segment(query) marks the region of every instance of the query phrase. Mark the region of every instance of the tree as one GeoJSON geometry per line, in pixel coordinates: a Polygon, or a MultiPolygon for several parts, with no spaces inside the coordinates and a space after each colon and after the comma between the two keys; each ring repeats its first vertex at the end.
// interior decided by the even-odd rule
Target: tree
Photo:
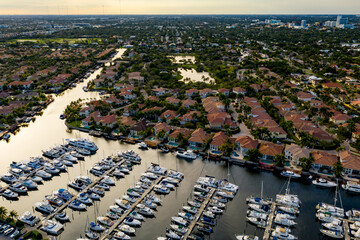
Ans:
{"type": "Polygon", "coordinates": [[[285,166],[285,162],[286,160],[284,154],[276,154],[275,157],[275,166],[279,167],[283,167],[285,166]]]}
{"type": "Polygon", "coordinates": [[[268,128],[264,127],[256,127],[255,129],[251,130],[251,134],[257,139],[262,139],[262,140],[270,138],[270,136],[271,136],[269,131],[268,128]]]}
{"type": "Polygon", "coordinates": [[[18,217],[18,213],[14,210],[13,210],[11,211],[10,211],[9,216],[14,222],[14,219],[18,217]]]}
{"type": "Polygon", "coordinates": [[[224,153],[224,156],[230,156],[230,155],[234,148],[234,145],[229,138],[225,141],[225,143],[220,146],[219,149],[221,151],[224,153]]]}
{"type": "Polygon", "coordinates": [[[259,158],[263,157],[262,156],[262,155],[259,151],[259,150],[255,148],[256,149],[251,149],[247,151],[245,157],[244,155],[244,160],[253,162],[257,163],[259,162],[259,158]]]}
{"type": "Polygon", "coordinates": [[[312,166],[313,162],[314,162],[314,158],[311,156],[308,158],[304,157],[299,159],[300,165],[302,167],[303,171],[309,171],[312,166]]]}
{"type": "Polygon", "coordinates": [[[5,219],[7,214],[7,209],[3,206],[1,206],[0,209],[0,219],[5,219]]]}
{"type": "Polygon", "coordinates": [[[159,139],[163,139],[164,138],[166,133],[165,133],[164,129],[163,129],[159,131],[157,135],[158,140],[159,139]]]}
{"type": "Polygon", "coordinates": [[[341,177],[341,173],[343,172],[344,168],[342,165],[343,164],[339,161],[341,160],[339,160],[335,162],[333,166],[333,170],[336,177],[341,177]]]}

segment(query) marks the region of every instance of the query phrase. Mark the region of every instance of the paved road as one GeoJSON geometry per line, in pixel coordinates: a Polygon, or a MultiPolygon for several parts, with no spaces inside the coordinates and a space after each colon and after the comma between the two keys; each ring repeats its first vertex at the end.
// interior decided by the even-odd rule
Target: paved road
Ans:
{"type": "Polygon", "coordinates": [[[236,111],[233,105],[234,104],[230,104],[229,108],[233,113],[231,115],[234,120],[235,120],[237,124],[240,129],[240,133],[238,133],[232,136],[235,137],[244,136],[248,136],[252,137],[249,130],[245,125],[244,123],[239,124],[237,121],[238,117],[239,114],[236,111]]]}

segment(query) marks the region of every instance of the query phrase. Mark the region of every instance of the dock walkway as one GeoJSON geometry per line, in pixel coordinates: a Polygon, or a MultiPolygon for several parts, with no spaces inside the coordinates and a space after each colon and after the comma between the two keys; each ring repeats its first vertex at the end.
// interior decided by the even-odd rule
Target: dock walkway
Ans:
{"type": "MultiPolygon", "coordinates": [[[[66,208],[67,208],[69,204],[75,200],[78,196],[78,194],[83,193],[81,192],[86,192],[100,182],[104,177],[104,176],[108,175],[114,170],[118,167],[125,162],[125,160],[121,160],[118,162],[111,168],[102,175],[95,180],[89,185],[84,189],[77,194],[76,194],[68,201],[67,201],[53,213],[48,215],[45,219],[45,220],[49,220],[51,219],[57,214],[61,212],[66,208]]],[[[34,227],[36,228],[40,228],[42,224],[40,222],[34,227]]]]}
{"type": "Polygon", "coordinates": [[[162,176],[160,177],[152,183],[152,185],[139,197],[135,203],[133,203],[131,207],[125,211],[124,212],[121,217],[117,220],[115,222],[112,227],[111,227],[106,231],[104,235],[100,237],[100,240],[103,240],[110,236],[119,225],[124,221],[125,217],[127,217],[129,213],[131,213],[142,200],[153,190],[154,186],[160,183],[160,182],[166,177],[162,176]]]}
{"type": "Polygon", "coordinates": [[[186,234],[185,232],[184,238],[185,240],[189,237],[192,232],[194,228],[198,222],[202,214],[206,208],[209,202],[214,194],[216,190],[215,188],[212,188],[207,196],[199,209],[198,213],[195,215],[195,219],[191,222],[188,228],[188,230],[186,234]]]}
{"type": "Polygon", "coordinates": [[[264,236],[263,239],[265,240],[269,240],[271,235],[271,229],[274,217],[276,206],[276,202],[273,202],[271,206],[271,211],[268,218],[268,223],[266,227],[265,228],[264,236]]]}

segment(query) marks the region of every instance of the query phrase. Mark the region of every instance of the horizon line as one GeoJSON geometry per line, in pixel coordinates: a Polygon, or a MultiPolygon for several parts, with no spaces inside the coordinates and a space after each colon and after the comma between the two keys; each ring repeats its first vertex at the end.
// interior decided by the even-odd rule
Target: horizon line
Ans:
{"type": "Polygon", "coordinates": [[[134,13],[122,14],[95,14],[97,13],[91,14],[92,13],[84,14],[37,14],[33,13],[35,14],[0,14],[0,16],[235,16],[242,16],[261,15],[265,16],[274,15],[286,15],[315,16],[338,15],[343,15],[360,17],[360,13],[250,13],[246,14],[238,13],[195,13],[191,14],[183,13],[175,13],[165,14],[159,13],[145,14],[147,13],[141,14],[134,13]]]}

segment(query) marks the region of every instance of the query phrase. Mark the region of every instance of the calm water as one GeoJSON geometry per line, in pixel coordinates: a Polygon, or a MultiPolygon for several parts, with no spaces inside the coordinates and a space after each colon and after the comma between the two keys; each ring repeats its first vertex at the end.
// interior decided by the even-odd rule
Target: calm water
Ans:
{"type": "MultiPolygon", "coordinates": [[[[0,174],[7,173],[10,162],[26,160],[31,157],[41,155],[42,151],[61,143],[67,138],[80,137],[86,137],[95,142],[99,148],[97,154],[86,158],[85,162],[80,162],[68,171],[39,186],[39,190],[29,192],[27,196],[23,196],[17,201],[10,201],[0,198],[0,204],[11,210],[16,210],[20,214],[28,210],[33,211],[34,202],[43,200],[44,196],[62,187],[67,187],[67,183],[79,175],[87,175],[90,168],[98,161],[105,156],[129,149],[136,150],[143,159],[142,164],[135,166],[133,171],[123,179],[117,181],[116,186],[111,188],[101,201],[88,208],[86,212],[76,212],[69,209],[65,211],[71,216],[72,222],[65,225],[65,230],[57,239],[75,239],[84,233],[87,216],[91,222],[98,216],[104,215],[110,205],[115,204],[114,200],[121,197],[129,186],[139,179],[141,173],[153,162],[159,162],[163,167],[177,169],[185,174],[185,178],[176,190],[163,197],[163,205],[159,207],[155,218],[148,219],[144,222],[142,227],[137,229],[136,236],[131,239],[154,239],[158,236],[163,235],[170,222],[171,216],[174,216],[190,196],[194,184],[199,176],[210,175],[220,178],[226,178],[228,171],[227,163],[221,162],[211,162],[199,159],[191,162],[178,159],[173,155],[158,153],[154,150],[140,151],[136,146],[89,136],[85,133],[75,131],[69,132],[59,116],[70,102],[79,98],[99,98],[98,93],[83,92],[82,87],[87,84],[86,80],[73,89],[68,90],[61,95],[55,97],[55,101],[45,110],[43,116],[39,117],[26,128],[22,128],[18,135],[12,136],[9,143],[0,141],[0,158],[2,162],[0,166],[0,174]]],[[[254,172],[238,166],[230,166],[231,180],[239,185],[239,191],[234,200],[227,204],[226,212],[218,218],[218,223],[210,237],[212,239],[235,239],[234,234],[243,232],[262,235],[262,230],[257,230],[245,222],[247,206],[244,199],[249,195],[260,194],[261,181],[264,181],[264,195],[271,197],[284,190],[286,180],[267,172],[254,172]]],[[[320,201],[332,203],[334,198],[334,191],[317,188],[310,184],[305,184],[298,182],[291,182],[291,192],[298,194],[303,203],[300,214],[297,220],[298,224],[292,232],[301,239],[320,239],[319,226],[315,221],[315,205],[320,201]]],[[[342,201],[345,209],[356,208],[360,209],[359,196],[353,196],[342,192],[342,201]]],[[[98,69],[90,78],[94,78],[101,69],[98,69]]],[[[39,216],[38,212],[33,212],[39,216]]]]}

